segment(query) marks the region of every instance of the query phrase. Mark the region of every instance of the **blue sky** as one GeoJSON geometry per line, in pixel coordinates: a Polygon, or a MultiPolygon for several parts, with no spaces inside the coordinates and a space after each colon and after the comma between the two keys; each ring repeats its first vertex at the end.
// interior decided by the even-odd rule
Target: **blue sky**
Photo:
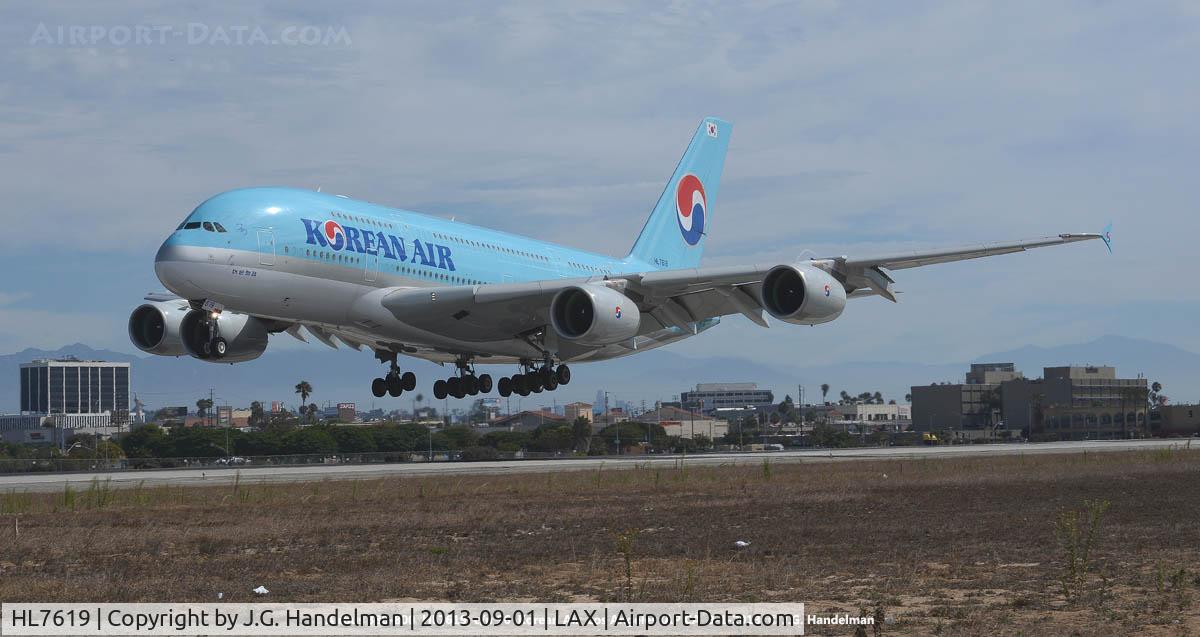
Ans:
{"type": "Polygon", "coordinates": [[[810,365],[855,360],[946,362],[1025,345],[1071,344],[1106,334],[1143,337],[1200,352],[1194,248],[1197,232],[1200,88],[1192,68],[1200,47],[1200,11],[1194,3],[580,3],[229,3],[224,6],[10,2],[0,8],[0,181],[6,201],[0,244],[0,352],[75,342],[129,351],[124,324],[131,307],[157,285],[151,267],[155,247],[189,210],[212,193],[241,186],[272,184],[317,188],[616,254],[626,252],[700,118],[710,114],[730,119],[735,128],[720,195],[713,203],[706,264],[793,260],[806,249],[818,255],[863,254],[1080,231],[1115,223],[1116,253],[1110,257],[1097,242],[896,274],[902,302],[854,301],[838,322],[816,328],[759,328],[738,317],[672,350],[690,357],[733,356],[810,365]],[[258,28],[270,38],[305,25],[344,31],[349,39],[305,46],[191,42],[188,29],[258,28]],[[168,26],[185,35],[147,44],[118,46],[109,35],[84,44],[37,39],[38,28],[168,26]]]}

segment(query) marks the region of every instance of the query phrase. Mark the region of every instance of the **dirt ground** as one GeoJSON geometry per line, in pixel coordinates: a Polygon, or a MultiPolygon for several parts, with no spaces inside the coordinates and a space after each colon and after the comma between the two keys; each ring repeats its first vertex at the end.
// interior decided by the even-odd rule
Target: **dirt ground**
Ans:
{"type": "MultiPolygon", "coordinates": [[[[52,494],[0,493],[0,601],[217,601],[248,601],[259,584],[272,590],[268,601],[804,601],[810,613],[880,614],[883,635],[1200,634],[1200,451],[1167,451],[763,465],[754,467],[688,467],[498,476],[456,476],[228,487],[110,489],[104,484],[52,494]]],[[[809,634],[853,634],[854,627],[808,627],[809,634]]]]}

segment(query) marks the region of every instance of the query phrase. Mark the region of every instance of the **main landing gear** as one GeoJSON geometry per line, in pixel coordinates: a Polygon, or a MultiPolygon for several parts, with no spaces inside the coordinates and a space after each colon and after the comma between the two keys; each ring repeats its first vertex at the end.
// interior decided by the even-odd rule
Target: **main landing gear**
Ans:
{"type": "Polygon", "coordinates": [[[377,352],[376,357],[385,362],[390,362],[390,371],[383,377],[373,379],[371,387],[374,397],[381,398],[385,395],[389,395],[393,397],[400,397],[404,391],[413,391],[416,386],[416,375],[411,371],[401,373],[398,366],[396,353],[392,352],[383,353],[377,352]]]}
{"type": "Polygon", "coordinates": [[[469,396],[475,396],[481,393],[485,394],[490,392],[494,386],[490,374],[477,375],[469,362],[460,360],[457,364],[458,370],[458,375],[445,380],[436,380],[433,387],[435,399],[441,400],[450,397],[459,399],[469,396]]]}
{"type": "Polygon", "coordinates": [[[556,368],[548,362],[539,368],[535,368],[532,364],[523,364],[525,372],[509,377],[501,378],[497,384],[500,396],[505,397],[515,394],[522,396],[527,396],[531,393],[540,393],[544,391],[554,391],[560,385],[567,385],[571,378],[571,372],[568,366],[564,364],[556,368]]]}

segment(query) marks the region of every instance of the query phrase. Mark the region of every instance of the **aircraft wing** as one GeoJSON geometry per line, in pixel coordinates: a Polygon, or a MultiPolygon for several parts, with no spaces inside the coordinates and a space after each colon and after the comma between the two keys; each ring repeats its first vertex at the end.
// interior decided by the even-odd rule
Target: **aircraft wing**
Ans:
{"type": "MultiPolygon", "coordinates": [[[[616,289],[635,301],[643,316],[643,324],[639,338],[657,338],[695,333],[716,317],[739,314],[764,327],[768,325],[758,298],[762,279],[777,263],[738,266],[723,266],[626,273],[602,277],[582,277],[542,280],[537,282],[427,288],[395,288],[381,291],[377,302],[395,319],[431,332],[466,341],[489,341],[531,335],[548,326],[550,304],[556,293],[570,286],[601,285],[616,289]]],[[[1095,239],[1109,240],[1106,234],[1067,234],[1032,240],[983,244],[940,250],[907,252],[871,257],[855,258],[844,256],[814,259],[802,263],[828,271],[844,285],[850,298],[877,295],[895,301],[894,281],[884,270],[895,270],[1023,251],[1029,249],[1095,239]]],[[[630,345],[631,350],[637,348],[637,338],[630,345]]]]}
{"type": "Polygon", "coordinates": [[[892,270],[896,270],[1011,253],[1036,248],[1096,239],[1108,240],[1106,234],[1082,233],[1080,234],[1063,234],[1053,237],[1019,241],[991,243],[965,246],[957,248],[924,252],[904,252],[865,258],[855,258],[841,257],[846,267],[880,267],[892,270]]]}

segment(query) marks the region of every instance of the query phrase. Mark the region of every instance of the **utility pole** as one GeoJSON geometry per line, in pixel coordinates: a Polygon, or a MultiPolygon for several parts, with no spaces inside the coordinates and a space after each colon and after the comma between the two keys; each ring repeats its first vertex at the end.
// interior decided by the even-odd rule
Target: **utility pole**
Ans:
{"type": "Polygon", "coordinates": [[[230,431],[232,424],[232,410],[230,410],[230,417],[226,424],[225,433],[225,445],[226,457],[228,458],[232,456],[230,444],[230,431]]]}
{"type": "MultiPolygon", "coordinates": [[[[604,394],[604,404],[605,422],[607,426],[611,426],[612,424],[609,412],[609,392],[605,391],[604,394]]],[[[615,427],[617,455],[621,454],[619,426],[615,427]]]]}
{"type": "MultiPolygon", "coordinates": [[[[695,413],[694,409],[689,410],[690,414],[690,419],[691,439],[694,445],[695,432],[694,428],[695,422],[695,413]]],[[[703,405],[703,401],[701,400],[699,404],[702,409],[703,405]]]]}
{"type": "Polygon", "coordinates": [[[210,393],[207,412],[206,414],[207,418],[207,425],[211,427],[213,423],[212,422],[212,413],[214,405],[213,401],[214,397],[214,392],[213,388],[210,388],[210,393]]]}

